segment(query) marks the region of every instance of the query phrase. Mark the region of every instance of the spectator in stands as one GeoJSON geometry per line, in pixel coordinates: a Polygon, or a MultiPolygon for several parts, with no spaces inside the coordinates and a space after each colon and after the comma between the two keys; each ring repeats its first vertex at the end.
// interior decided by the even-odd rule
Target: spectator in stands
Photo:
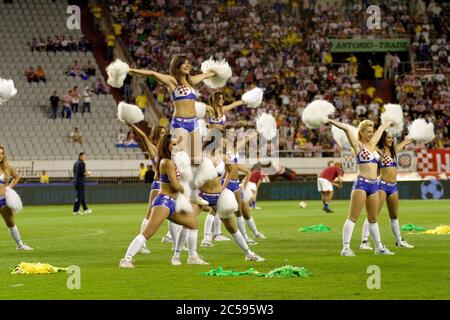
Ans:
{"type": "Polygon", "coordinates": [[[351,78],[355,78],[357,77],[358,69],[358,63],[357,65],[358,60],[357,59],[354,55],[355,54],[351,54],[349,58],[345,59],[349,62],[349,75],[351,78]]]}
{"type": "Polygon", "coordinates": [[[92,51],[91,45],[89,41],[83,36],[81,36],[79,41],[78,44],[78,50],[83,52],[92,51]]]}
{"type": "Polygon", "coordinates": [[[45,41],[41,36],[37,44],[36,50],[39,51],[45,51],[46,49],[46,43],[45,41]]]}
{"type": "Polygon", "coordinates": [[[74,36],[69,36],[69,51],[78,51],[78,49],[79,45],[77,40],[72,37],[74,36]]]}
{"type": "Polygon", "coordinates": [[[90,60],[88,60],[86,68],[84,68],[84,70],[86,74],[86,75],[90,76],[94,76],[96,75],[96,71],[95,67],[90,60]]]}
{"type": "Polygon", "coordinates": [[[392,71],[393,75],[392,76],[393,78],[397,76],[398,74],[399,67],[401,62],[400,58],[399,58],[397,53],[395,53],[392,60],[392,71]]]}
{"type": "Polygon", "coordinates": [[[154,180],[155,173],[152,168],[152,165],[147,165],[147,169],[145,174],[144,181],[145,184],[152,184],[154,180]]]}
{"type": "Polygon", "coordinates": [[[95,86],[95,92],[97,95],[102,94],[106,95],[109,93],[110,89],[108,85],[106,83],[103,78],[98,78],[96,83],[95,86]]]}
{"type": "Polygon", "coordinates": [[[57,36],[55,36],[53,40],[53,47],[55,52],[63,50],[62,49],[62,47],[60,38],[57,36]]]}
{"type": "Polygon", "coordinates": [[[41,81],[45,83],[46,83],[46,73],[42,67],[43,66],[38,66],[36,70],[34,72],[35,77],[37,82],[41,81]]]}
{"type": "Polygon", "coordinates": [[[72,96],[72,90],[69,90],[67,94],[65,95],[64,96],[63,101],[62,116],[63,120],[65,118],[70,119],[72,114],[71,108],[72,96]]]}
{"type": "Polygon", "coordinates": [[[145,175],[146,171],[147,171],[145,166],[144,163],[140,163],[139,172],[139,180],[143,182],[145,179],[145,175]]]}
{"type": "Polygon", "coordinates": [[[52,37],[48,36],[47,39],[46,43],[45,44],[45,51],[50,52],[56,52],[56,50],[54,44],[54,39],[53,41],[52,37]]]}
{"type": "Polygon", "coordinates": [[[105,41],[106,39],[107,47],[107,58],[111,60],[113,59],[113,54],[115,45],[116,37],[112,31],[110,29],[106,34],[105,41]]]}
{"type": "Polygon", "coordinates": [[[69,41],[64,37],[66,36],[61,36],[61,47],[62,51],[70,51],[70,45],[69,41]]]}
{"type": "Polygon", "coordinates": [[[117,144],[119,145],[123,145],[125,142],[127,138],[127,134],[124,133],[122,129],[120,129],[118,135],[118,139],[117,144]]]}
{"type": "Polygon", "coordinates": [[[140,108],[143,113],[145,113],[145,109],[147,106],[148,101],[144,91],[143,92],[142,90],[140,95],[136,97],[136,105],[140,108]]]}
{"type": "Polygon", "coordinates": [[[76,60],[74,60],[68,67],[66,74],[69,76],[74,77],[80,76],[81,70],[81,68],[78,61],[76,60]]]}
{"type": "Polygon", "coordinates": [[[25,77],[26,75],[27,81],[31,84],[33,82],[38,82],[38,80],[36,78],[35,71],[34,73],[34,68],[30,66],[25,72],[25,77]]]}
{"type": "Polygon", "coordinates": [[[31,49],[32,52],[36,51],[34,50],[39,51],[38,48],[38,42],[36,38],[33,38],[31,42],[30,44],[29,42],[29,45],[31,49]]]}
{"type": "Polygon", "coordinates": [[[52,119],[55,120],[56,120],[57,117],[58,107],[60,99],[58,95],[56,89],[53,94],[50,98],[51,105],[52,119]]]}
{"type": "Polygon", "coordinates": [[[132,84],[132,78],[128,73],[124,81],[123,91],[124,93],[124,100],[128,103],[132,102],[131,101],[132,93],[132,87],[131,82],[132,84]]]}
{"type": "Polygon", "coordinates": [[[48,184],[49,182],[49,178],[48,174],[46,170],[43,170],[40,177],[40,183],[43,184],[48,184]]]}
{"type": "Polygon", "coordinates": [[[71,111],[74,113],[78,113],[78,109],[79,105],[80,97],[81,96],[79,91],[78,86],[74,86],[72,90],[71,89],[72,94],[71,107],[71,111]]]}
{"type": "Polygon", "coordinates": [[[376,65],[372,65],[372,69],[374,70],[374,76],[376,83],[376,88],[379,93],[381,86],[381,80],[383,76],[383,67],[382,67],[378,64],[374,64],[376,65]]]}
{"type": "Polygon", "coordinates": [[[125,141],[124,142],[124,146],[127,147],[137,147],[138,145],[134,138],[135,136],[133,132],[131,131],[129,131],[127,135],[127,137],[125,141]]]}
{"type": "Polygon", "coordinates": [[[82,135],[78,128],[79,127],[75,127],[73,131],[70,133],[69,137],[69,141],[73,143],[79,143],[81,145],[83,144],[83,140],[82,135]]]}
{"type": "Polygon", "coordinates": [[[384,59],[384,79],[391,79],[392,77],[392,68],[394,56],[388,51],[385,56],[384,59]]]}
{"type": "Polygon", "coordinates": [[[83,101],[82,116],[86,111],[89,113],[91,113],[91,108],[92,94],[93,96],[92,91],[90,87],[85,87],[84,91],[83,92],[83,101]]]}
{"type": "Polygon", "coordinates": [[[92,13],[94,17],[94,31],[96,32],[100,31],[100,26],[102,15],[102,8],[98,5],[94,5],[94,6],[91,10],[92,13]]]}

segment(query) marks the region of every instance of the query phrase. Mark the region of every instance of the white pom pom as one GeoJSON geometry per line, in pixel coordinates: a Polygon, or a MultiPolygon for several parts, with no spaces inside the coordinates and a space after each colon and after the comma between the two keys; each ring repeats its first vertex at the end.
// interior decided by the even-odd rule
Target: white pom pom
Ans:
{"type": "Polygon", "coordinates": [[[308,128],[318,128],[325,124],[328,119],[329,115],[335,112],[335,108],[333,104],[325,100],[315,100],[307,105],[302,114],[302,119],[308,128]]]}
{"type": "Polygon", "coordinates": [[[106,71],[108,75],[107,83],[111,86],[115,88],[121,88],[126,77],[130,69],[129,65],[119,59],[116,59],[115,61],[110,64],[106,67],[106,71]]]}
{"type": "Polygon", "coordinates": [[[191,213],[193,212],[193,208],[187,197],[182,193],[178,193],[177,195],[176,202],[175,211],[178,212],[182,212],[191,213]]]}
{"type": "Polygon", "coordinates": [[[224,189],[221,193],[218,200],[217,205],[217,212],[221,218],[228,218],[238,210],[238,204],[236,199],[235,196],[232,191],[228,189],[224,189]]]}
{"type": "Polygon", "coordinates": [[[17,94],[17,91],[14,85],[14,81],[10,79],[8,80],[0,78],[0,104],[4,103],[5,102],[13,97],[17,94]]]}
{"type": "MultiPolygon", "coordinates": [[[[334,126],[332,126],[331,131],[334,139],[338,145],[346,149],[350,149],[351,145],[344,131],[334,126]]],[[[350,129],[352,133],[355,138],[357,137],[357,128],[351,125],[347,124],[344,124],[350,129]]]]}
{"type": "Polygon", "coordinates": [[[196,117],[198,119],[203,119],[205,117],[206,111],[206,107],[205,103],[196,101],[195,103],[196,117]]]}
{"type": "Polygon", "coordinates": [[[246,92],[243,94],[241,99],[246,103],[247,107],[254,108],[258,107],[262,102],[263,98],[263,90],[260,88],[256,87],[256,88],[246,92]]]}
{"type": "Polygon", "coordinates": [[[384,111],[381,115],[381,123],[383,124],[387,122],[388,121],[393,121],[393,126],[387,129],[391,132],[394,134],[400,133],[403,131],[404,125],[404,118],[402,108],[400,105],[396,104],[385,104],[384,107],[384,111]]]}
{"type": "Polygon", "coordinates": [[[276,121],[272,115],[265,113],[261,113],[258,117],[255,122],[256,122],[257,130],[266,140],[270,140],[277,136],[277,132],[276,121]]]}
{"type": "Polygon", "coordinates": [[[228,79],[232,77],[232,72],[231,68],[226,60],[217,61],[211,58],[203,62],[201,66],[201,71],[204,73],[211,71],[215,72],[215,76],[204,80],[203,81],[207,86],[213,89],[223,87],[228,79]]]}
{"type": "Polygon", "coordinates": [[[203,186],[206,182],[215,178],[217,178],[217,174],[213,162],[208,158],[203,158],[203,160],[197,170],[196,176],[194,181],[196,186],[199,187],[203,186]]]}
{"type": "Polygon", "coordinates": [[[202,137],[206,137],[208,133],[208,129],[205,120],[201,119],[197,120],[197,121],[200,132],[200,134],[202,137]]]}
{"type": "Polygon", "coordinates": [[[141,110],[138,106],[132,104],[128,104],[124,102],[120,102],[118,105],[118,111],[117,115],[119,120],[124,123],[129,123],[134,124],[144,120],[144,116],[141,110]]]}
{"type": "Polygon", "coordinates": [[[408,133],[409,138],[410,138],[419,143],[427,143],[431,141],[435,138],[434,130],[434,126],[432,122],[428,123],[423,119],[415,119],[408,127],[409,135],[408,133]]]}
{"type": "Polygon", "coordinates": [[[248,182],[246,187],[244,187],[244,183],[240,184],[240,187],[242,191],[242,198],[243,202],[247,204],[248,203],[250,202],[253,196],[253,194],[251,184],[252,183],[248,182]]]}
{"type": "Polygon", "coordinates": [[[6,187],[5,194],[6,201],[7,205],[13,212],[14,213],[19,213],[22,209],[23,208],[21,199],[17,192],[9,187],[6,187]]]}
{"type": "Polygon", "coordinates": [[[180,181],[187,182],[191,181],[193,179],[193,175],[191,167],[191,161],[188,154],[187,153],[183,151],[179,151],[173,156],[173,160],[180,174],[180,181]]]}

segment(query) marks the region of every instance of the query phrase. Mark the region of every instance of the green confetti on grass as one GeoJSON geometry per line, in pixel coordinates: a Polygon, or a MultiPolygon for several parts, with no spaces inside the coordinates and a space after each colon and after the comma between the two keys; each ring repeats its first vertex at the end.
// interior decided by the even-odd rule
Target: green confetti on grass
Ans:
{"type": "Polygon", "coordinates": [[[305,227],[298,229],[298,231],[303,232],[327,232],[331,231],[331,228],[322,224],[318,224],[320,225],[314,225],[305,227]]]}
{"type": "Polygon", "coordinates": [[[269,277],[274,278],[272,277],[281,278],[298,278],[296,277],[306,278],[312,275],[313,274],[306,269],[307,268],[302,267],[298,267],[290,265],[285,265],[285,266],[278,268],[274,269],[271,271],[267,273],[259,273],[255,276],[264,277],[269,277]]]}
{"type": "Polygon", "coordinates": [[[223,270],[223,268],[221,267],[216,268],[218,269],[213,269],[207,272],[201,273],[200,274],[200,275],[213,276],[233,276],[252,275],[259,273],[253,268],[251,268],[246,271],[241,272],[230,270],[223,270]]]}
{"type": "Polygon", "coordinates": [[[426,228],[421,226],[417,226],[414,224],[406,224],[401,227],[402,232],[403,231],[424,231],[428,229],[426,228]]]}

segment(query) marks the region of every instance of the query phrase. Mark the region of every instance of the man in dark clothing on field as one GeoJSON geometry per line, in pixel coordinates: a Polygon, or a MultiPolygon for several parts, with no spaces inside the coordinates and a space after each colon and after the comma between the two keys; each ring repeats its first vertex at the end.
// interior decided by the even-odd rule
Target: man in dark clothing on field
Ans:
{"type": "Polygon", "coordinates": [[[152,169],[152,167],[151,165],[147,165],[147,170],[145,174],[144,181],[144,183],[148,184],[152,184],[154,180],[154,177],[155,173],[152,169]]]}
{"type": "Polygon", "coordinates": [[[90,171],[86,171],[86,167],[85,163],[86,155],[82,151],[79,155],[79,159],[75,162],[73,167],[74,179],[74,184],[76,191],[76,198],[73,211],[73,215],[82,214],[88,214],[93,211],[87,207],[85,200],[85,187],[86,177],[90,175],[90,171]],[[84,212],[80,212],[80,204],[83,208],[84,212]]]}

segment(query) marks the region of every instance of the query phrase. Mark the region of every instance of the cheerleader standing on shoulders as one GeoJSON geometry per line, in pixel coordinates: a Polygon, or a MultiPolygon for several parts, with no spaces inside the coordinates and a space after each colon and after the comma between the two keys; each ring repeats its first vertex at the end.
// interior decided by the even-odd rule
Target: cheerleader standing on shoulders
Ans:
{"type": "Polygon", "coordinates": [[[134,268],[132,261],[133,257],[139,252],[146,242],[149,239],[155,234],[166,218],[173,222],[189,229],[189,235],[188,239],[189,253],[188,264],[206,264],[197,254],[197,239],[198,229],[196,217],[192,214],[188,214],[184,212],[175,212],[177,192],[183,193],[184,188],[178,179],[175,165],[172,159],[172,152],[178,141],[178,139],[170,134],[164,136],[159,144],[158,153],[159,158],[155,168],[160,180],[160,190],[153,202],[150,217],[146,227],[131,243],[124,257],[119,264],[119,268],[134,268]]]}
{"type": "MultiPolygon", "coordinates": [[[[377,145],[381,156],[379,162],[380,172],[378,189],[379,203],[379,207],[378,214],[379,214],[385,201],[386,201],[390,219],[391,230],[396,240],[395,244],[397,247],[410,248],[415,248],[411,245],[402,238],[398,218],[398,203],[399,199],[396,176],[397,178],[397,165],[396,154],[403,149],[409,144],[413,142],[413,140],[408,138],[396,145],[394,143],[394,138],[392,134],[386,131],[384,131],[377,145]]],[[[363,228],[362,241],[360,247],[363,250],[373,250],[368,241],[369,233],[368,227],[369,223],[366,218],[363,228]]]]}
{"type": "Polygon", "coordinates": [[[197,164],[201,163],[201,138],[198,126],[196,115],[195,103],[199,96],[195,86],[204,80],[212,77],[216,74],[211,71],[196,75],[191,75],[192,66],[186,55],[175,55],[172,59],[170,65],[170,75],[160,73],[150,70],[146,70],[130,69],[129,73],[149,77],[153,77],[164,85],[170,93],[174,108],[173,118],[170,125],[171,133],[183,136],[185,147],[184,151],[190,152],[192,163],[197,164]]]}
{"type": "Polygon", "coordinates": [[[376,247],[375,254],[385,254],[390,255],[395,254],[388,250],[382,243],[377,221],[379,200],[378,202],[378,186],[377,175],[379,154],[376,151],[376,146],[381,137],[383,132],[393,123],[389,121],[379,127],[375,134],[373,121],[367,120],[362,121],[359,125],[356,139],[350,129],[342,123],[332,120],[328,120],[328,122],[344,131],[356,156],[357,172],[357,176],[353,186],[350,201],[350,205],[348,217],[343,227],[343,248],[341,252],[341,256],[356,256],[350,247],[351,238],[355,224],[364,206],[366,207],[367,217],[369,224],[369,231],[375,241],[376,247]]]}
{"type": "Polygon", "coordinates": [[[17,245],[16,250],[22,250],[29,251],[34,249],[23,243],[18,229],[16,225],[12,209],[7,205],[5,194],[6,194],[7,190],[6,188],[10,188],[12,189],[16,186],[20,179],[19,175],[17,174],[13,168],[9,166],[5,152],[5,148],[2,146],[0,146],[0,212],[9,230],[12,237],[15,241],[17,245]],[[11,177],[13,180],[7,185],[11,177]]]}
{"type": "Polygon", "coordinates": [[[228,105],[224,106],[224,97],[222,92],[216,91],[210,95],[209,100],[210,105],[206,105],[206,109],[209,115],[208,120],[208,124],[210,129],[214,129],[223,130],[225,129],[225,125],[226,119],[225,112],[230,111],[235,108],[245,104],[244,100],[239,100],[232,103],[228,105]]]}

